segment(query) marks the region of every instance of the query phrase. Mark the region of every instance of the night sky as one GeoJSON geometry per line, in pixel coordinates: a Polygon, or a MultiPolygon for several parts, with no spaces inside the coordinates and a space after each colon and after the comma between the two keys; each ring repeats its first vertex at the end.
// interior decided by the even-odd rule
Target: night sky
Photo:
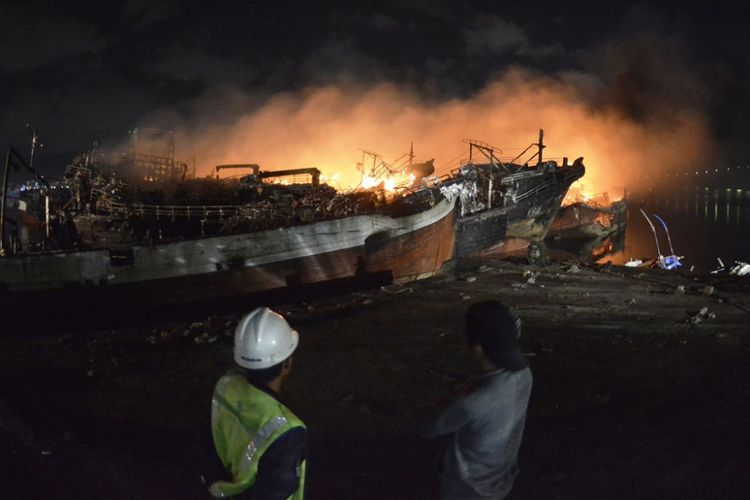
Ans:
{"type": "Polygon", "coordinates": [[[26,123],[39,129],[44,148],[36,158],[38,168],[54,176],[76,153],[86,150],[94,140],[112,146],[122,143],[129,129],[154,123],[176,129],[231,121],[240,114],[248,114],[276,94],[327,84],[368,86],[387,81],[407,86],[426,101],[442,102],[455,98],[468,98],[510,69],[518,66],[532,73],[575,82],[590,93],[591,113],[604,106],[635,122],[660,121],[675,110],[690,108],[702,113],[720,150],[719,161],[736,162],[747,157],[750,104],[747,94],[748,12],[740,3],[690,6],[683,2],[653,4],[536,2],[436,2],[411,0],[361,7],[355,2],[254,3],[130,1],[112,9],[104,3],[75,3],[3,2],[0,7],[0,96],[0,146],[15,145],[26,155],[30,143],[26,123]]]}

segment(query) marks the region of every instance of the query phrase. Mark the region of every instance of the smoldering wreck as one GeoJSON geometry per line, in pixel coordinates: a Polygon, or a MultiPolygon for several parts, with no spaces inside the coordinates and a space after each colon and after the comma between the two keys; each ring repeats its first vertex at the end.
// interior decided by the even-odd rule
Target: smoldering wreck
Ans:
{"type": "Polygon", "coordinates": [[[0,292],[7,303],[32,304],[41,299],[56,305],[93,304],[110,299],[178,303],[276,289],[295,285],[384,273],[397,282],[436,274],[447,261],[523,250],[529,242],[543,239],[570,185],[585,173],[582,157],[571,163],[543,159],[543,136],[512,161],[501,161],[499,149],[479,141],[469,141],[469,159],[450,173],[437,178],[432,162],[413,163],[413,154],[399,164],[389,164],[376,155],[368,174],[378,182],[374,187],[338,190],[321,181],[321,172],[313,167],[264,172],[257,164],[217,165],[212,176],[200,178],[174,156],[174,137],[168,136],[167,155],[152,155],[138,152],[137,129],[131,135],[131,148],[117,162],[107,159],[95,148],[73,160],[60,181],[48,182],[12,148],[8,151],[3,188],[2,253],[0,260],[0,292]],[[9,176],[20,168],[32,172],[36,179],[10,189],[9,176]],[[397,173],[403,181],[389,190],[384,181],[397,173]],[[221,170],[241,171],[243,175],[220,179],[221,170]]]}

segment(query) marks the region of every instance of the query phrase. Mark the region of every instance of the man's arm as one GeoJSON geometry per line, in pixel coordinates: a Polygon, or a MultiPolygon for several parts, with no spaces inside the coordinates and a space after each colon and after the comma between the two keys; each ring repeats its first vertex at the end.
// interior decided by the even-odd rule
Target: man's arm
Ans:
{"type": "Polygon", "coordinates": [[[301,427],[297,427],[288,431],[275,440],[262,456],[258,466],[258,473],[256,481],[252,488],[248,491],[248,497],[242,496],[236,498],[249,498],[253,500],[282,500],[287,498],[297,491],[299,484],[300,463],[307,458],[307,431],[301,427]]]}
{"type": "Polygon", "coordinates": [[[420,408],[415,415],[415,424],[417,433],[423,437],[429,438],[452,433],[456,431],[468,423],[470,419],[463,403],[463,399],[459,394],[453,397],[445,400],[435,407],[420,408]]]}

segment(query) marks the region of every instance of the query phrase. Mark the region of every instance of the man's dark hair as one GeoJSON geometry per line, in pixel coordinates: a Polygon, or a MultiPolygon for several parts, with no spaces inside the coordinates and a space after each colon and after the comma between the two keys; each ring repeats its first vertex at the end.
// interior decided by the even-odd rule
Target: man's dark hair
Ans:
{"type": "Polygon", "coordinates": [[[283,365],[286,360],[264,369],[245,369],[246,379],[253,384],[260,383],[266,383],[271,381],[280,375],[283,365]]]}
{"type": "Polygon", "coordinates": [[[465,315],[467,339],[469,344],[481,346],[483,353],[499,368],[503,368],[513,371],[517,371],[526,367],[527,363],[518,343],[518,338],[521,332],[520,319],[501,303],[495,300],[490,300],[471,304],[465,315]]]}

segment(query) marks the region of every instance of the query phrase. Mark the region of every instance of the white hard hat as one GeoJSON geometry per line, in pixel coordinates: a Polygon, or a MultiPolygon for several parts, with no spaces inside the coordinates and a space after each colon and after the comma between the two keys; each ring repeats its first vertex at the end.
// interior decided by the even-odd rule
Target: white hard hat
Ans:
{"type": "Polygon", "coordinates": [[[289,326],[283,316],[266,307],[262,307],[254,310],[244,317],[236,327],[234,339],[234,358],[236,363],[245,369],[264,369],[275,365],[283,361],[291,355],[297,347],[299,338],[298,333],[289,326]]]}

